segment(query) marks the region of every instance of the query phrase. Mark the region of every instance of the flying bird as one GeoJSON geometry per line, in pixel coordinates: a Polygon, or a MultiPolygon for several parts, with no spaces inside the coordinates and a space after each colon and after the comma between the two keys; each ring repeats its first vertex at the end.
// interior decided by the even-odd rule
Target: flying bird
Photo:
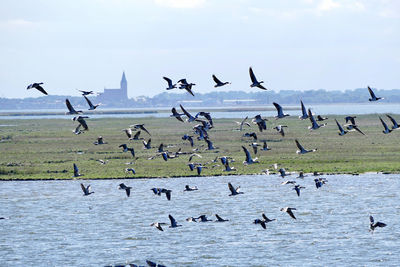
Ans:
{"type": "Polygon", "coordinates": [[[192,122],[196,120],[196,118],[192,116],[189,112],[184,109],[182,105],[180,105],[180,107],[183,112],[187,117],[188,118],[187,120],[188,122],[192,122]]]}
{"type": "Polygon", "coordinates": [[[268,90],[265,88],[260,84],[265,82],[263,81],[258,82],[255,75],[254,74],[253,69],[252,71],[252,67],[250,67],[249,70],[249,72],[252,83],[250,86],[251,87],[257,87],[264,90],[268,90]]]}
{"type": "Polygon", "coordinates": [[[252,122],[258,126],[260,132],[262,132],[262,131],[267,129],[266,121],[268,121],[267,119],[263,119],[260,114],[256,115],[252,120],[252,122]]]}
{"type": "Polygon", "coordinates": [[[71,119],[74,121],[78,121],[85,131],[88,131],[89,129],[87,124],[85,120],[83,119],[88,118],[90,117],[87,116],[77,116],[71,119]]]}
{"type": "Polygon", "coordinates": [[[298,185],[296,185],[291,189],[295,190],[298,196],[299,198],[300,196],[300,191],[301,189],[305,189],[305,187],[298,185]]]}
{"type": "Polygon", "coordinates": [[[186,79],[182,79],[177,82],[180,84],[179,89],[184,89],[188,92],[193,96],[194,96],[194,93],[192,91],[192,86],[197,85],[193,83],[188,83],[186,79]]]}
{"type": "Polygon", "coordinates": [[[275,115],[275,119],[278,119],[283,118],[287,116],[291,116],[289,114],[285,114],[284,115],[282,106],[275,102],[273,102],[273,104],[277,110],[277,114],[278,113],[276,117],[275,115]]]}
{"type": "Polygon", "coordinates": [[[322,124],[318,124],[315,119],[310,109],[308,109],[308,115],[310,120],[312,124],[312,126],[309,126],[308,129],[311,130],[316,130],[322,127],[326,126],[326,123],[322,124]]]}
{"type": "Polygon", "coordinates": [[[396,121],[393,117],[387,114],[386,115],[391,121],[393,123],[392,130],[398,129],[400,127],[396,121]]]}
{"type": "Polygon", "coordinates": [[[166,223],[153,222],[155,223],[153,223],[149,226],[153,226],[157,229],[161,231],[164,231],[161,225],[166,223]]]}
{"type": "Polygon", "coordinates": [[[75,177],[84,176],[78,172],[80,171],[79,170],[76,164],[74,162],[73,166],[74,170],[74,174],[73,177],[75,177]]]}
{"type": "Polygon", "coordinates": [[[243,134],[243,137],[253,137],[253,140],[256,141],[257,141],[258,138],[257,137],[256,133],[254,132],[250,133],[247,133],[243,134]]]}
{"type": "Polygon", "coordinates": [[[305,154],[310,152],[314,152],[318,150],[316,149],[308,150],[304,149],[304,148],[299,142],[296,138],[295,141],[296,145],[299,150],[296,151],[297,154],[305,154]]]}
{"type": "Polygon", "coordinates": [[[174,117],[178,120],[182,122],[184,122],[182,118],[180,117],[185,114],[181,114],[177,112],[175,107],[174,107],[171,109],[172,115],[170,115],[170,117],[174,117]]]}
{"type": "Polygon", "coordinates": [[[83,112],[81,111],[76,111],[73,107],[68,99],[66,99],[66,105],[69,111],[69,112],[66,113],[66,115],[70,115],[79,114],[83,112]]]}
{"type": "Polygon", "coordinates": [[[167,86],[166,90],[170,90],[176,88],[177,88],[175,83],[174,85],[172,81],[172,80],[167,77],[163,77],[163,79],[167,81],[168,85],[168,88],[167,86]]]}
{"type": "Polygon", "coordinates": [[[303,120],[308,118],[308,115],[305,107],[302,101],[300,101],[301,103],[302,116],[299,116],[299,119],[303,120]]]}
{"type": "Polygon", "coordinates": [[[125,171],[127,173],[132,172],[132,174],[136,174],[135,169],[131,168],[126,168],[125,171]]]}
{"type": "Polygon", "coordinates": [[[317,115],[317,121],[323,121],[329,119],[326,117],[322,117],[321,115],[317,115]]]}
{"type": "Polygon", "coordinates": [[[136,124],[129,126],[134,128],[132,129],[140,129],[144,131],[151,136],[151,135],[148,130],[144,127],[144,124],[136,124]]]}
{"type": "Polygon", "coordinates": [[[195,146],[194,145],[193,136],[190,136],[186,134],[182,137],[182,140],[188,140],[190,143],[191,147],[195,146]]]}
{"type": "Polygon", "coordinates": [[[244,162],[242,163],[246,165],[247,165],[255,163],[259,163],[259,160],[258,162],[256,157],[254,160],[253,160],[250,153],[247,149],[246,147],[242,146],[242,148],[246,156],[246,158],[244,162]]]}
{"type": "Polygon", "coordinates": [[[127,152],[129,151],[131,153],[132,157],[135,157],[135,152],[133,147],[131,148],[129,148],[126,144],[122,144],[118,146],[123,149],[123,152],[127,152]]]}
{"type": "Polygon", "coordinates": [[[284,125],[277,125],[277,126],[272,129],[278,130],[277,131],[280,135],[281,133],[282,138],[283,137],[285,136],[284,127],[288,127],[284,125]]]}
{"type": "Polygon", "coordinates": [[[225,85],[230,84],[230,82],[224,82],[220,81],[213,73],[212,77],[214,81],[216,84],[214,86],[215,88],[224,86],[225,85]]]}
{"type": "Polygon", "coordinates": [[[94,193],[95,192],[91,191],[90,192],[91,186],[89,185],[85,187],[83,183],[79,184],[81,185],[81,188],[84,194],[84,196],[87,196],[94,193]]]}
{"type": "Polygon", "coordinates": [[[86,100],[89,106],[89,109],[87,110],[95,110],[100,104],[93,105],[91,101],[84,95],[84,97],[86,100]]]}
{"type": "Polygon", "coordinates": [[[169,215],[169,218],[171,222],[171,225],[168,227],[173,228],[174,228],[182,226],[183,225],[178,225],[176,221],[173,216],[169,215]]]}
{"type": "Polygon", "coordinates": [[[240,192],[240,186],[236,188],[229,182],[228,185],[228,187],[231,192],[232,193],[228,196],[234,196],[239,194],[243,194],[243,192],[240,192]]]}
{"type": "Polygon", "coordinates": [[[392,130],[393,129],[389,129],[387,125],[380,116],[379,118],[384,128],[384,130],[382,132],[385,134],[387,134],[391,132],[392,130]]]}
{"type": "Polygon", "coordinates": [[[348,131],[343,129],[343,128],[335,118],[335,121],[337,125],[339,130],[338,134],[341,136],[346,135],[344,134],[348,133],[348,131]]]}
{"type": "Polygon", "coordinates": [[[48,94],[41,85],[43,84],[42,82],[40,83],[34,83],[27,86],[27,90],[35,88],[33,89],[36,89],[42,93],[46,95],[48,95],[48,94]]]}
{"type": "Polygon", "coordinates": [[[374,232],[372,231],[376,230],[374,229],[378,227],[383,227],[388,226],[384,223],[380,222],[379,221],[375,223],[374,220],[375,219],[371,216],[369,216],[370,220],[370,231],[374,232]]]}
{"type": "Polygon", "coordinates": [[[216,222],[223,222],[230,221],[228,219],[224,219],[217,214],[215,214],[216,220],[217,218],[216,222]]]}
{"type": "Polygon", "coordinates": [[[269,146],[267,145],[266,141],[263,141],[263,146],[261,150],[266,151],[271,150],[269,146]]]}
{"type": "Polygon", "coordinates": [[[280,210],[288,213],[290,216],[291,217],[294,219],[296,219],[295,215],[293,214],[293,210],[296,210],[296,208],[284,207],[286,208],[281,208],[280,210]]]}
{"type": "Polygon", "coordinates": [[[90,95],[91,94],[95,94],[93,93],[95,92],[91,91],[77,90],[81,92],[83,96],[90,95]]]}
{"type": "Polygon", "coordinates": [[[147,142],[144,140],[142,141],[144,146],[144,149],[151,149],[151,137],[147,142]]]}
{"type": "Polygon", "coordinates": [[[250,123],[246,122],[246,121],[248,118],[248,116],[247,116],[240,122],[235,121],[238,126],[239,124],[239,131],[242,131],[243,127],[243,125],[248,125],[246,126],[251,127],[250,123]]]}
{"type": "Polygon", "coordinates": [[[376,97],[375,93],[374,93],[370,87],[368,85],[368,90],[370,94],[371,98],[369,98],[369,101],[377,101],[381,99],[385,99],[381,97],[376,97]]]}
{"type": "Polygon", "coordinates": [[[126,192],[127,197],[131,196],[130,195],[130,192],[132,188],[132,187],[127,186],[123,183],[119,184],[119,189],[121,190],[125,190],[126,192]]]}

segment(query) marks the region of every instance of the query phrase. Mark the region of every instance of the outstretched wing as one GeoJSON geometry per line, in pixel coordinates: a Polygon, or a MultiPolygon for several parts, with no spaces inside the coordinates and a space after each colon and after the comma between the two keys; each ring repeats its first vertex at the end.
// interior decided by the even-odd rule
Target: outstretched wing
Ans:
{"type": "Polygon", "coordinates": [[[338,127],[340,132],[344,132],[344,130],[341,125],[340,125],[336,119],[335,120],[335,121],[338,127]]]}
{"type": "Polygon", "coordinates": [[[278,116],[282,116],[283,114],[283,109],[282,108],[278,103],[274,102],[273,103],[273,104],[277,110],[278,114],[278,116]]]}
{"type": "Polygon", "coordinates": [[[370,87],[368,85],[368,90],[371,96],[371,98],[376,98],[375,94],[374,93],[370,87]]]}
{"type": "Polygon", "coordinates": [[[257,80],[251,67],[249,68],[249,72],[251,80],[253,83],[257,83],[257,80]]]}
{"type": "Polygon", "coordinates": [[[235,189],[229,181],[228,186],[228,187],[232,194],[236,193],[236,190],[235,189]]]}
{"type": "Polygon", "coordinates": [[[75,112],[75,111],[70,102],[67,98],[66,100],[66,105],[69,111],[71,112],[75,112]]]}
{"type": "Polygon", "coordinates": [[[217,85],[223,85],[223,84],[213,73],[212,77],[214,81],[217,85]]]}
{"type": "Polygon", "coordinates": [[[167,81],[169,87],[172,87],[172,80],[166,77],[163,77],[163,79],[167,81]]]}
{"type": "Polygon", "coordinates": [[[92,102],[84,95],[84,97],[86,100],[89,106],[92,108],[93,106],[92,102]]]}
{"type": "Polygon", "coordinates": [[[41,92],[46,95],[48,95],[48,94],[44,89],[43,87],[38,84],[34,87],[41,92]]]}
{"type": "Polygon", "coordinates": [[[297,146],[299,150],[304,151],[304,149],[297,139],[295,139],[296,145],[297,146]]]}

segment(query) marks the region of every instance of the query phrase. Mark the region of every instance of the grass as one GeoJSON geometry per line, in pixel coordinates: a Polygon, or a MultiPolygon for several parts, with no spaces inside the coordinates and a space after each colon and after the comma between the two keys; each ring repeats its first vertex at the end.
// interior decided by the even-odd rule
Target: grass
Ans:
{"type": "MultiPolygon", "coordinates": [[[[11,123],[15,126],[0,126],[0,179],[71,179],[73,174],[73,163],[77,164],[84,179],[109,178],[135,178],[194,176],[196,172],[190,172],[187,165],[189,155],[182,155],[175,159],[171,159],[166,162],[160,157],[150,160],[148,158],[155,155],[159,144],[163,142],[167,150],[174,152],[181,148],[183,152],[191,153],[192,149],[187,141],[180,139],[185,134],[192,134],[193,123],[182,123],[173,118],[151,118],[123,119],[87,119],[90,130],[80,135],[74,135],[72,131],[77,123],[68,119],[16,120],[11,123]],[[144,123],[152,135],[152,150],[144,150],[142,141],[129,141],[121,130],[135,123],[144,123]],[[138,159],[134,161],[129,153],[124,153],[118,146],[124,143],[134,147],[138,159]],[[108,144],[95,146],[93,143],[100,134],[108,144]],[[133,167],[136,171],[136,175],[124,173],[126,167],[133,167]],[[107,164],[101,165],[97,159],[110,160],[107,164]],[[133,161],[132,165],[124,164],[133,161]]],[[[340,122],[344,122],[343,117],[330,116],[326,127],[310,132],[307,128],[310,124],[309,120],[301,121],[296,117],[289,117],[279,120],[269,119],[267,132],[259,133],[255,126],[238,132],[234,119],[214,119],[215,128],[209,131],[210,138],[218,149],[205,152],[205,142],[195,140],[195,147],[199,148],[203,158],[195,158],[193,161],[205,164],[212,161],[217,156],[232,156],[236,161],[232,164],[238,171],[225,173],[222,166],[212,166],[220,163],[209,163],[201,175],[235,175],[260,173],[267,168],[272,169],[271,165],[276,163],[290,171],[318,172],[329,173],[400,172],[400,132],[395,131],[387,135],[382,133],[383,128],[376,114],[356,116],[360,128],[368,135],[364,136],[352,131],[344,136],[338,136],[334,117],[340,122]],[[260,163],[244,166],[242,163],[245,158],[241,146],[245,145],[254,156],[250,145],[252,138],[242,137],[243,132],[255,131],[258,136],[258,142],[262,145],[262,140],[266,140],[272,150],[258,152],[260,163]],[[296,154],[295,138],[307,149],[318,148],[318,152],[301,155],[296,154]],[[287,125],[286,136],[282,137],[271,127],[278,124],[287,125]]],[[[0,120],[0,125],[10,124],[9,120],[0,120]]],[[[149,136],[142,131],[141,136],[147,140],[149,136]]]]}

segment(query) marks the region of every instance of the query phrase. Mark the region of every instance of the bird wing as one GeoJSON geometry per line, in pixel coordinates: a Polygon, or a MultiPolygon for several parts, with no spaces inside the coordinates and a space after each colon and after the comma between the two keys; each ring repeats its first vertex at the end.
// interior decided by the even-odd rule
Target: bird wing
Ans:
{"type": "Polygon", "coordinates": [[[352,127],[357,131],[363,135],[365,135],[365,133],[364,133],[356,126],[352,127]]]}
{"type": "Polygon", "coordinates": [[[194,94],[191,89],[191,85],[184,88],[187,92],[189,92],[193,97],[194,95],[194,94]]]}
{"type": "Polygon", "coordinates": [[[84,97],[86,100],[89,106],[92,108],[94,107],[91,101],[84,95],[84,97]]]}
{"type": "Polygon", "coordinates": [[[249,162],[251,158],[251,156],[248,150],[247,151],[247,147],[246,149],[243,145],[242,147],[246,155],[246,162],[249,162]]]}
{"type": "Polygon", "coordinates": [[[48,94],[44,89],[42,86],[38,85],[35,87],[35,88],[41,92],[46,95],[48,95],[48,94]]]}
{"type": "Polygon", "coordinates": [[[223,84],[213,73],[212,77],[214,81],[217,85],[223,85],[223,84]]]}
{"type": "Polygon", "coordinates": [[[283,112],[282,108],[278,103],[274,102],[273,102],[273,104],[277,110],[278,114],[278,116],[283,116],[283,112]]]}
{"type": "Polygon", "coordinates": [[[266,88],[260,84],[258,84],[257,87],[264,90],[267,90],[267,88],[266,88]]]}
{"type": "Polygon", "coordinates": [[[166,196],[168,200],[171,200],[171,190],[168,190],[164,193],[166,193],[166,196]]]}
{"type": "Polygon", "coordinates": [[[67,98],[66,101],[66,105],[68,109],[71,113],[76,112],[74,108],[72,106],[69,100],[67,98]]]}
{"type": "Polygon", "coordinates": [[[301,100],[301,104],[302,114],[303,116],[307,116],[307,112],[305,107],[302,101],[301,100]]]}
{"type": "Polygon", "coordinates": [[[370,215],[369,217],[371,225],[372,224],[374,223],[374,219],[373,216],[370,215]]]}
{"type": "Polygon", "coordinates": [[[183,108],[184,107],[180,104],[181,109],[185,115],[189,118],[193,118],[193,116],[183,108]]]}
{"type": "Polygon", "coordinates": [[[187,85],[188,84],[186,80],[187,79],[182,79],[177,82],[180,83],[184,85],[187,85]]]}
{"type": "Polygon", "coordinates": [[[295,139],[296,145],[297,146],[299,150],[304,151],[305,150],[303,146],[302,148],[302,146],[297,139],[295,139]]]}
{"type": "Polygon", "coordinates": [[[370,87],[368,85],[368,90],[371,96],[371,98],[376,98],[375,94],[374,93],[370,87]]]}
{"type": "Polygon", "coordinates": [[[396,126],[398,125],[394,118],[392,116],[388,115],[386,115],[391,121],[395,127],[396,126]]]}
{"type": "Polygon", "coordinates": [[[253,83],[257,83],[257,80],[251,67],[249,68],[249,72],[251,80],[253,83]]]}
{"type": "Polygon", "coordinates": [[[223,221],[223,219],[217,214],[215,214],[216,217],[218,221],[223,221]]]}
{"type": "Polygon", "coordinates": [[[183,122],[183,119],[179,116],[182,116],[175,110],[177,109],[173,107],[171,110],[172,113],[175,118],[176,116],[176,120],[177,118],[178,120],[183,122]]]}
{"type": "Polygon", "coordinates": [[[81,183],[80,186],[81,184],[81,188],[85,195],[86,193],[87,195],[87,190],[85,186],[81,183]]]}
{"type": "Polygon", "coordinates": [[[170,215],[169,214],[169,218],[171,222],[171,226],[176,226],[176,220],[170,215]]]}
{"type": "Polygon", "coordinates": [[[87,123],[86,122],[82,117],[78,117],[78,122],[83,126],[84,130],[89,130],[88,127],[87,123]]]}
{"type": "Polygon", "coordinates": [[[374,226],[377,227],[383,227],[388,226],[386,224],[381,222],[377,222],[377,224],[376,222],[374,226]]]}
{"type": "Polygon", "coordinates": [[[128,138],[132,138],[132,132],[131,128],[126,129],[124,130],[126,134],[128,137],[128,138]]]}
{"type": "Polygon", "coordinates": [[[290,216],[291,217],[294,219],[296,219],[296,218],[291,209],[288,209],[287,212],[290,216]]]}
{"type": "Polygon", "coordinates": [[[142,125],[140,125],[139,128],[143,130],[151,136],[151,135],[147,129],[142,125]]]}
{"type": "Polygon", "coordinates": [[[344,132],[344,130],[341,125],[340,125],[336,119],[335,120],[335,121],[338,127],[340,132],[344,132]]]}
{"type": "Polygon", "coordinates": [[[163,77],[163,79],[167,81],[169,87],[172,87],[172,80],[166,77],[163,77]]]}
{"type": "Polygon", "coordinates": [[[228,187],[232,194],[236,193],[236,190],[235,189],[229,181],[228,186],[228,187]]]}
{"type": "Polygon", "coordinates": [[[140,134],[141,134],[141,131],[138,131],[134,136],[133,138],[136,139],[138,139],[140,134]]]}
{"type": "Polygon", "coordinates": [[[316,121],[315,120],[314,115],[313,117],[312,113],[310,109],[308,109],[308,115],[312,124],[313,128],[316,127],[318,127],[318,125],[316,121]]]}
{"type": "Polygon", "coordinates": [[[381,117],[379,117],[380,120],[385,129],[385,130],[389,128],[388,127],[381,117]]]}
{"type": "Polygon", "coordinates": [[[76,176],[79,172],[79,170],[76,164],[75,163],[73,164],[74,170],[74,176],[76,173],[76,176]]]}

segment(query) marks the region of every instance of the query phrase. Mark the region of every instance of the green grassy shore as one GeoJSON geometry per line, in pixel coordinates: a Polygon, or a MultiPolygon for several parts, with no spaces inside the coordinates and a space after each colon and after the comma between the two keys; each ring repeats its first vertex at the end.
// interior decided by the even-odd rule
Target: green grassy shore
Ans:
{"type": "MultiPolygon", "coordinates": [[[[128,178],[176,177],[185,176],[196,176],[196,172],[191,172],[187,166],[189,154],[182,154],[177,158],[164,161],[160,156],[148,161],[149,157],[156,155],[159,144],[163,142],[166,150],[174,152],[181,148],[183,152],[191,153],[192,149],[187,141],[180,139],[185,134],[193,134],[192,128],[195,123],[182,123],[173,118],[155,118],[87,119],[90,130],[80,135],[75,135],[72,131],[78,124],[68,119],[14,120],[0,120],[0,179],[5,180],[30,179],[72,179],[73,171],[73,162],[77,164],[83,179],[128,178]],[[144,123],[151,134],[153,148],[145,151],[141,140],[129,141],[122,129],[136,123],[144,123]],[[137,159],[134,161],[130,153],[123,153],[119,145],[125,143],[135,149],[137,159]],[[100,134],[108,144],[100,145],[92,144],[100,134]],[[136,171],[135,175],[125,173],[125,168],[133,167],[136,171]],[[108,160],[108,164],[102,165],[97,159],[108,160]],[[126,162],[135,162],[127,166],[126,162]]],[[[207,163],[207,169],[203,169],[202,176],[219,175],[236,175],[261,173],[265,169],[273,170],[272,164],[277,163],[288,171],[293,172],[352,173],[377,172],[396,173],[400,172],[400,132],[394,131],[387,135],[382,133],[383,128],[377,114],[357,116],[357,123],[366,136],[353,131],[343,136],[338,135],[335,119],[344,124],[343,116],[330,116],[326,127],[313,131],[306,129],[310,124],[309,120],[302,121],[293,116],[278,120],[269,118],[267,131],[260,133],[255,125],[240,132],[236,130],[235,119],[214,119],[214,128],[209,131],[209,135],[217,149],[206,152],[206,142],[195,140],[195,148],[199,148],[202,158],[194,157],[193,162],[207,163]],[[243,133],[255,131],[258,136],[258,143],[262,145],[262,140],[266,140],[271,150],[258,152],[259,164],[244,166],[242,163],[245,158],[241,145],[246,146],[254,157],[254,153],[249,145],[253,138],[242,137],[243,133]],[[230,156],[236,160],[231,164],[237,171],[225,172],[220,162],[214,163],[210,162],[217,156],[230,156]],[[318,148],[317,152],[300,155],[296,154],[295,138],[307,149],[318,148]],[[285,137],[281,137],[272,127],[278,124],[287,125],[285,137]]],[[[146,140],[150,137],[142,131],[141,136],[146,140]]]]}

